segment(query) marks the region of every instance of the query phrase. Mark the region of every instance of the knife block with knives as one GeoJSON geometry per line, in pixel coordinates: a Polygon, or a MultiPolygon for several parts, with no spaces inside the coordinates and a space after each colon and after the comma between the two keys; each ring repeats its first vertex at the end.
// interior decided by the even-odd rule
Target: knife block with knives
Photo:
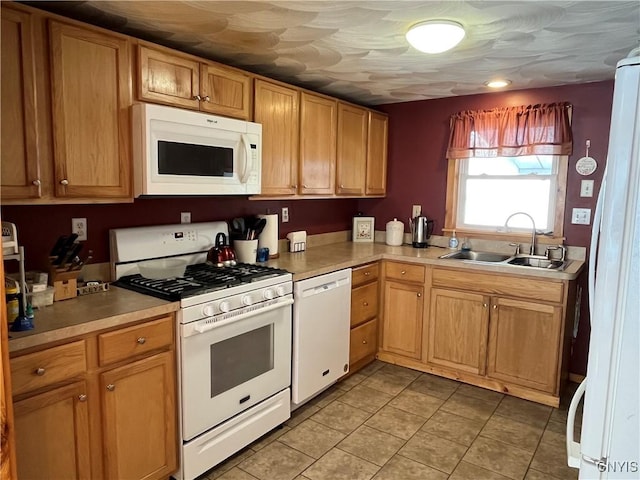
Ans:
{"type": "Polygon", "coordinates": [[[50,267],[49,282],[54,288],[54,301],[58,301],[76,297],[77,295],[77,279],[81,272],[81,267],[86,261],[80,260],[79,254],[83,247],[82,243],[77,242],[77,234],[70,234],[72,235],[59,237],[49,255],[50,267]]]}

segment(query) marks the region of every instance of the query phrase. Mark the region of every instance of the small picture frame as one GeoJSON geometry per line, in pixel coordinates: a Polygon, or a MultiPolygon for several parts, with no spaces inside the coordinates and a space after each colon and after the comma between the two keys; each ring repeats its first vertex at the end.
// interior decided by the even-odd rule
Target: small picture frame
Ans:
{"type": "Polygon", "coordinates": [[[353,218],[353,225],[352,238],[353,242],[373,242],[375,233],[374,227],[375,219],[374,217],[365,217],[359,216],[353,218]]]}

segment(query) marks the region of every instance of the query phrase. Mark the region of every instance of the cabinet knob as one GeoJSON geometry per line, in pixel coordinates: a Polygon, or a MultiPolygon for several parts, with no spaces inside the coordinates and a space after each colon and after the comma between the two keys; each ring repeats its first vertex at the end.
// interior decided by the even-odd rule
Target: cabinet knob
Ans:
{"type": "Polygon", "coordinates": [[[85,394],[80,394],[78,397],[78,401],[83,402],[85,402],[87,399],[87,395],[85,394]]]}
{"type": "Polygon", "coordinates": [[[365,340],[362,341],[363,344],[367,344],[367,341],[365,340]]]}
{"type": "Polygon", "coordinates": [[[109,391],[113,391],[115,390],[115,386],[114,384],[110,384],[106,386],[106,389],[109,391]]]}
{"type": "Polygon", "coordinates": [[[146,338],[144,337],[140,337],[136,339],[137,343],[141,345],[146,343],[146,338]]]}
{"type": "Polygon", "coordinates": [[[493,309],[497,309],[497,305],[495,304],[493,304],[492,307],[493,309]]]}
{"type": "Polygon", "coordinates": [[[205,96],[203,100],[206,102],[210,102],[210,98],[207,94],[207,96],[205,96]]]}
{"type": "Polygon", "coordinates": [[[298,185],[292,185],[293,190],[294,189],[297,189],[298,187],[298,185]]]}
{"type": "Polygon", "coordinates": [[[65,186],[69,184],[69,181],[66,179],[62,179],[60,182],[60,184],[65,185],[65,186]]]}
{"type": "Polygon", "coordinates": [[[401,272],[402,275],[405,275],[406,273],[405,269],[404,271],[403,269],[401,272]]]}
{"type": "Polygon", "coordinates": [[[369,306],[368,302],[364,301],[366,302],[363,302],[363,306],[369,306]]]}
{"type": "Polygon", "coordinates": [[[371,272],[364,272],[365,277],[366,276],[369,276],[371,272]]]}
{"type": "Polygon", "coordinates": [[[345,188],[343,184],[340,184],[340,188],[343,189],[345,188]]]}
{"type": "Polygon", "coordinates": [[[193,98],[194,100],[201,101],[202,99],[203,98],[199,95],[194,95],[193,98]]]}
{"type": "Polygon", "coordinates": [[[41,185],[41,181],[40,179],[36,179],[32,181],[32,184],[35,186],[39,186],[41,185]]]}
{"type": "Polygon", "coordinates": [[[423,295],[421,293],[417,293],[417,297],[421,297],[423,295]]]}
{"type": "Polygon", "coordinates": [[[305,184],[303,184],[303,188],[305,188],[305,189],[309,187],[305,184]]]}
{"type": "Polygon", "coordinates": [[[38,376],[43,376],[45,373],[45,368],[40,367],[35,370],[35,374],[38,376]]]}
{"type": "Polygon", "coordinates": [[[483,307],[486,308],[488,307],[487,303],[483,303],[483,307]]]}

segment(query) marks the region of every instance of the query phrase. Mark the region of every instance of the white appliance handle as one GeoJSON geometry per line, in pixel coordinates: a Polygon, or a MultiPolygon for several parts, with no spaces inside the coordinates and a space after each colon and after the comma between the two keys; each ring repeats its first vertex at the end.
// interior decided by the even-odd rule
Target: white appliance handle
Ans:
{"type": "Polygon", "coordinates": [[[600,232],[602,212],[606,187],[607,168],[605,166],[600,190],[598,196],[593,219],[591,240],[589,254],[588,286],[589,308],[590,316],[589,318],[591,323],[591,316],[594,311],[595,283],[595,278],[597,251],[600,232]]]}
{"type": "Polygon", "coordinates": [[[246,184],[249,178],[249,176],[254,167],[252,159],[252,155],[249,137],[247,134],[241,134],[241,139],[244,149],[244,161],[242,174],[240,178],[242,184],[246,184]]]}
{"type": "Polygon", "coordinates": [[[567,463],[569,467],[578,468],[580,467],[582,457],[581,452],[581,444],[574,441],[574,432],[575,416],[578,405],[585,392],[587,379],[585,378],[580,384],[573,397],[570,404],[567,417],[566,432],[567,463]]]}
{"type": "Polygon", "coordinates": [[[205,319],[191,324],[187,324],[183,326],[182,337],[185,338],[204,333],[231,323],[235,323],[244,319],[264,313],[277,309],[286,307],[293,304],[293,298],[282,298],[272,305],[266,306],[262,306],[258,305],[254,307],[247,307],[244,313],[234,314],[233,313],[227,318],[223,320],[215,322],[209,319],[205,319]]]}

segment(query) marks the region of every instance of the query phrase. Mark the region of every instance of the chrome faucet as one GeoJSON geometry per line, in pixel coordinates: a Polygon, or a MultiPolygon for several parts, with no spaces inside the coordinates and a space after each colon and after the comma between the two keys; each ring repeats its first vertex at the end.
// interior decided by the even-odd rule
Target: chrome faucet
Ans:
{"type": "Polygon", "coordinates": [[[532,216],[525,212],[516,212],[512,214],[506,219],[504,226],[507,227],[509,220],[513,217],[517,215],[524,215],[528,217],[531,221],[532,225],[532,236],[530,250],[530,255],[535,255],[535,239],[536,231],[535,222],[532,216]]]}

